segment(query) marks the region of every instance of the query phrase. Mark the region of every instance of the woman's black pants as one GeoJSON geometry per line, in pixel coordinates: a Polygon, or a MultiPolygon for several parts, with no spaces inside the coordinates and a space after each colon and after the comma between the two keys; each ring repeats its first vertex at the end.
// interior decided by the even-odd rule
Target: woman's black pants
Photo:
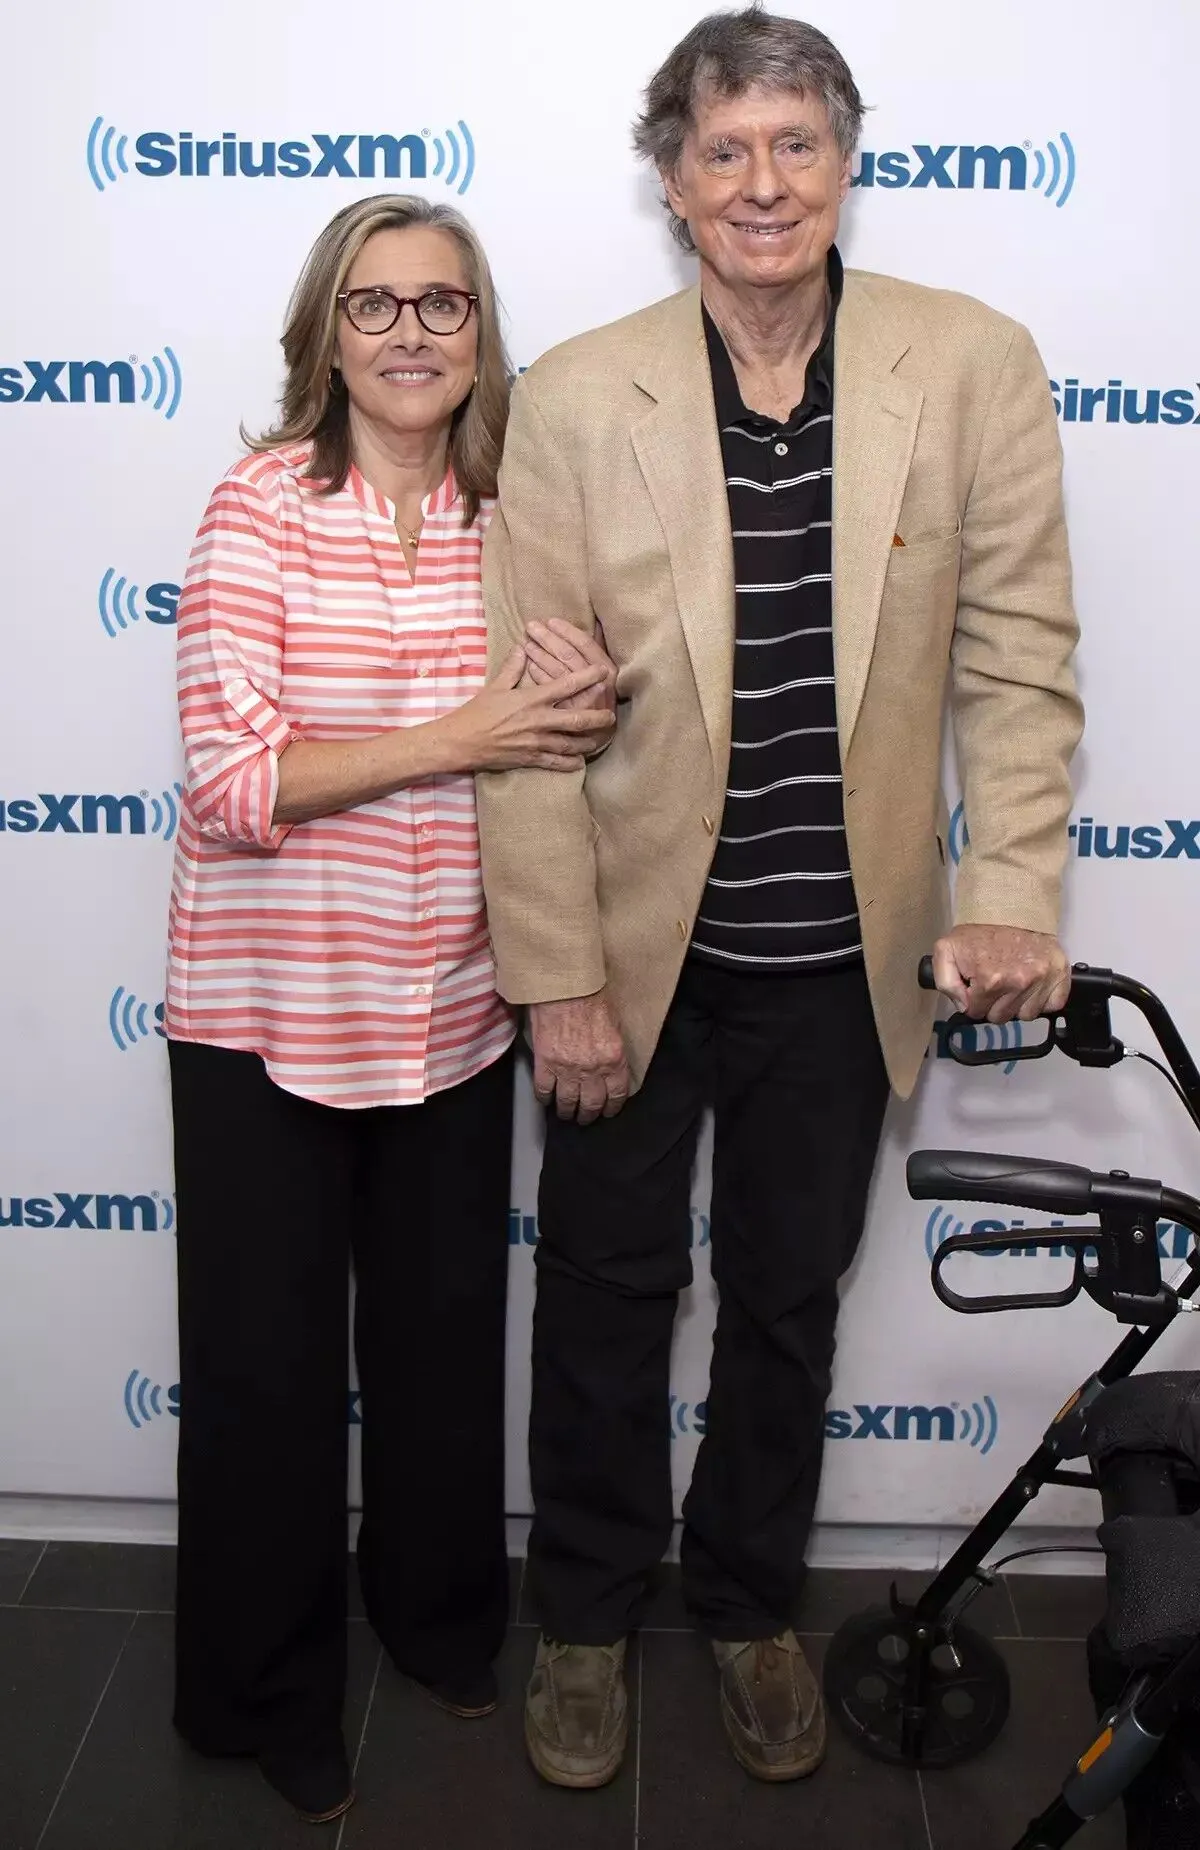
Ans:
{"type": "Polygon", "coordinates": [[[504,1512],[504,1341],[513,1061],[510,1052],[475,1077],[413,1106],[347,1110],[305,1100],[276,1086],[256,1054],[191,1043],[170,1043],[178,1225],[180,1391],[176,1726],[203,1753],[236,1754],[325,1742],[340,1728],[346,1669],[347,1465],[349,1424],[361,1419],[363,1503],[358,1562],[367,1615],[398,1669],[426,1683],[487,1665],[502,1645],[508,1605],[504,1512]],[[351,1263],[357,1282],[353,1334],[361,1392],[349,1391],[351,1263]]]}

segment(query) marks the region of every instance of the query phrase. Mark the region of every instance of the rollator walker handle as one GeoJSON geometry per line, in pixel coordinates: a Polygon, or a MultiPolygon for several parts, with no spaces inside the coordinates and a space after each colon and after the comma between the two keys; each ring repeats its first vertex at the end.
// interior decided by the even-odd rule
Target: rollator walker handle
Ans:
{"type": "Polygon", "coordinates": [[[1093,1208],[1093,1173],[1085,1167],[1051,1160],[967,1151],[925,1149],[911,1153],[907,1165],[907,1184],[912,1199],[947,1199],[989,1203],[1002,1202],[1048,1212],[1083,1214],[1093,1208]]]}

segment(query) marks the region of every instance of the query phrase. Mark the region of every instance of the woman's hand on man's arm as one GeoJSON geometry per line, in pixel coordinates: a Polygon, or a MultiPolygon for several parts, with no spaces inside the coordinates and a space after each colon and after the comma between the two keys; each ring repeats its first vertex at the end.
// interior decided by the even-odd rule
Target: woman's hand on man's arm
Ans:
{"type": "Polygon", "coordinates": [[[581,770],[585,757],[609,735],[615,719],[608,707],[577,706],[575,702],[604,681],[606,668],[594,662],[543,685],[524,686],[526,651],[514,649],[493,682],[459,707],[436,720],[354,741],[293,741],[278,756],[278,789],[273,816],[275,826],[308,820],[374,801],[404,786],[435,775],[532,768],[567,771],[581,770]]]}

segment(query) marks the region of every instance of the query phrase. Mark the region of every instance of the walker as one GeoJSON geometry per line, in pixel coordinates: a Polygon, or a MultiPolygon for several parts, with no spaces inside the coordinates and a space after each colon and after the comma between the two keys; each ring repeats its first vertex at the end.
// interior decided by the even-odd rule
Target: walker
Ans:
{"type": "MultiPolygon", "coordinates": [[[[872,1757],[929,1771],[961,1763],[988,1748],[1007,1720],[1010,1698],[1008,1669],[994,1644],[962,1620],[965,1610],[1011,1556],[986,1568],[983,1562],[1046,1483],[1084,1486],[1100,1493],[1108,1595],[1106,1618],[1090,1642],[1089,1662],[1101,1723],[1050,1805],[1030,1824],[1014,1850],[1056,1850],[1116,1799],[1126,1796],[1131,1849],[1183,1850],[1200,1844],[1200,1802],[1178,1771],[1185,1733],[1181,1715],[1200,1688],[1200,1391],[1200,1373],[1132,1375],[1176,1315],[1199,1309],[1200,1261],[1195,1244],[1184,1275],[1170,1286],[1162,1278],[1156,1223],[1169,1218],[1200,1238],[1200,1201],[1153,1180],[1040,1159],[957,1151],[919,1150],[907,1162],[907,1184],[912,1198],[1000,1203],[1062,1215],[1096,1214],[1095,1225],[952,1235],[936,1250],[932,1286],[942,1302],[961,1314],[986,1314],[1020,1308],[1061,1308],[1085,1293],[1129,1329],[1116,1349],[1055,1414],[1041,1443],[914,1604],[892,1598],[847,1620],[830,1641],[823,1676],[830,1714],[872,1757]],[[1061,1290],[971,1297],[951,1288],[942,1273],[956,1253],[999,1254],[1016,1244],[1069,1250],[1074,1260],[1071,1282],[1061,1290]],[[1150,1836],[1140,1836],[1137,1812],[1157,1807],[1150,1836]],[[1086,1459],[1087,1470],[1065,1468],[1068,1459],[1086,1459]]],[[[1015,1049],[977,1045],[976,1024],[959,1015],[945,1025],[947,1049],[961,1065],[980,1065],[1039,1058],[1057,1049],[1086,1067],[1112,1067],[1128,1054],[1111,1030],[1110,1003],[1125,1000],[1144,1015],[1168,1064],[1163,1071],[1200,1130],[1200,1073],[1162,1002],[1140,982],[1079,963],[1065,1009],[1048,1017],[1046,1038],[1015,1049]]],[[[922,960],[920,986],[934,988],[932,960],[922,960]]]]}

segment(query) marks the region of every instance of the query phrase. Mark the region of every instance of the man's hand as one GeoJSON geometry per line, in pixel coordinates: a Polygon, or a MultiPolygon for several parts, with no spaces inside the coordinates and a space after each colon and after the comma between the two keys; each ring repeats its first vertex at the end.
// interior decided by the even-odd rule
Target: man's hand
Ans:
{"type": "Polygon", "coordinates": [[[933,959],[937,988],[973,1019],[1000,1024],[1016,1018],[1027,1022],[1064,1006],[1070,990],[1070,971],[1065,952],[1054,936],[1008,926],[977,924],[956,926],[934,946],[933,959]]]}
{"type": "Polygon", "coordinates": [[[530,1005],[534,1057],[534,1089],[539,1102],[547,1106],[554,1100],[559,1118],[577,1118],[580,1124],[592,1123],[599,1115],[614,1116],[629,1096],[630,1079],[620,1030],[604,990],[590,996],[530,1005]]]}

